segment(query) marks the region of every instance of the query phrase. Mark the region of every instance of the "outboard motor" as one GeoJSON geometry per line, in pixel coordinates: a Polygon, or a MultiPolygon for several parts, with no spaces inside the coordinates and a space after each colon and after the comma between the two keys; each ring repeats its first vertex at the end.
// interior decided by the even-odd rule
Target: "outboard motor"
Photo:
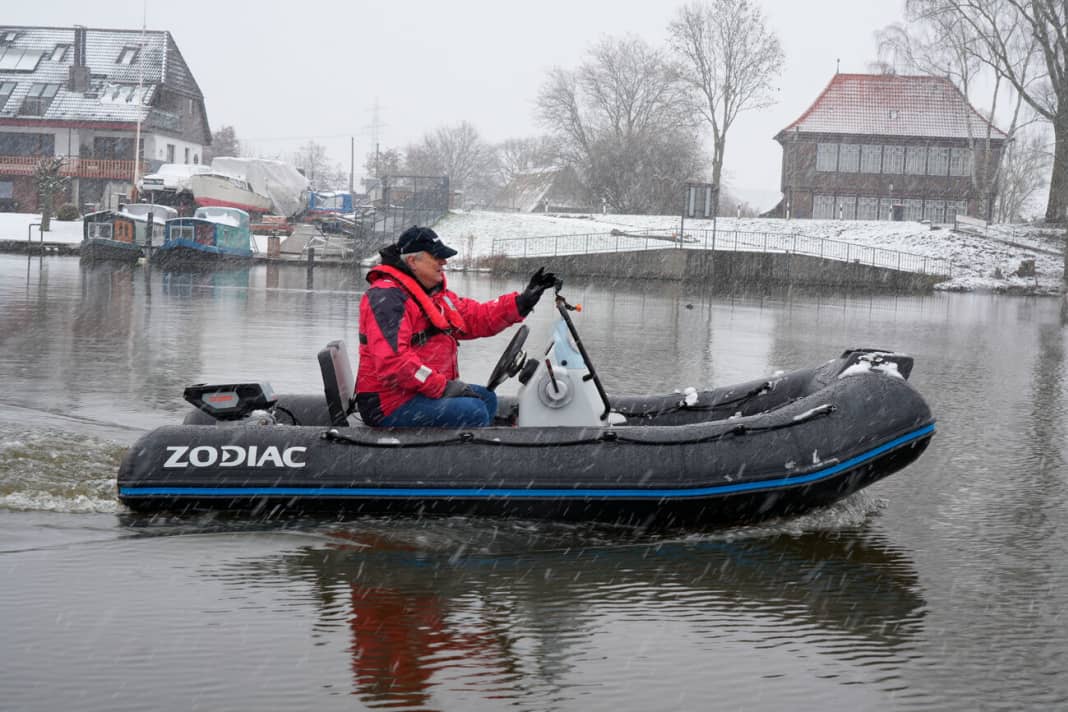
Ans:
{"type": "Polygon", "coordinates": [[[239,421],[255,415],[260,424],[274,424],[273,408],[278,400],[268,382],[259,383],[213,384],[197,384],[186,387],[183,393],[185,400],[218,421],[239,421]],[[271,422],[264,422],[267,418],[271,422]]]}

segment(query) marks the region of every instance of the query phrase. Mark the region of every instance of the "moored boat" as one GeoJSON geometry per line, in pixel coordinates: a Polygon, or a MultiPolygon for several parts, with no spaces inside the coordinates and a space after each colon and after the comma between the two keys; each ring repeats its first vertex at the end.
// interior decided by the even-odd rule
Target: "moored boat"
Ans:
{"type": "Polygon", "coordinates": [[[163,264],[217,262],[227,260],[249,260],[253,255],[249,216],[244,211],[232,208],[198,208],[193,217],[182,217],[169,220],[165,223],[163,243],[152,252],[152,260],[163,264]]]}
{"type": "Polygon", "coordinates": [[[261,215],[272,212],[272,200],[268,197],[256,192],[247,180],[239,177],[217,172],[193,174],[189,180],[195,204],[200,207],[216,207],[235,208],[251,214],[261,215]]]}
{"type": "Polygon", "coordinates": [[[87,214],[83,218],[83,239],[80,246],[79,254],[81,262],[113,261],[133,263],[138,261],[142,254],[141,245],[136,242],[136,226],[133,218],[116,211],[105,210],[87,214]]]}
{"type": "Polygon", "coordinates": [[[656,396],[607,396],[570,317],[565,299],[557,297],[560,319],[547,349],[528,361],[522,349],[527,327],[521,327],[494,369],[487,386],[493,389],[515,374],[522,384],[517,397],[501,397],[495,426],[472,430],[368,428],[352,419],[352,369],[343,345],[334,341],[318,354],[325,395],[274,395],[267,384],[195,385],[186,389],[185,398],[196,407],[180,425],[162,427],[144,436],[128,452],[118,471],[119,500],[135,510],[248,509],[261,513],[333,509],[355,513],[462,514],[598,520],[647,525],[720,525],[795,514],[836,501],[914,462],[935,433],[931,410],[908,381],[914,359],[901,353],[854,348],[820,365],[725,387],[656,396]]]}

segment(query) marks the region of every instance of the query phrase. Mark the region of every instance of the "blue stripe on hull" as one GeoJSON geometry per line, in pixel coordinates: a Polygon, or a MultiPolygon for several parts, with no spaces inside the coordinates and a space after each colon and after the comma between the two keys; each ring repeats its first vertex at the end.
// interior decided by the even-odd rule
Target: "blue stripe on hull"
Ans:
{"type": "Polygon", "coordinates": [[[362,498],[405,498],[409,499],[432,498],[525,499],[540,498],[591,499],[683,499],[798,486],[817,482],[853,468],[900,446],[932,434],[936,428],[933,423],[850,459],[827,468],[798,477],[787,476],[773,480],[694,488],[658,489],[604,489],[462,488],[282,487],[121,487],[118,494],[123,497],[196,496],[209,497],[285,497],[294,496],[330,498],[345,497],[362,498]]]}

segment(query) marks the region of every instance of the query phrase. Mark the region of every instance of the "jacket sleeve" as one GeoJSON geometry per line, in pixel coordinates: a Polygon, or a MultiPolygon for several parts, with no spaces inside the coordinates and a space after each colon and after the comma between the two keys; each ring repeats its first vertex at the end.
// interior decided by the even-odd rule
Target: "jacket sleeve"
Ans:
{"type": "Polygon", "coordinates": [[[467,329],[463,332],[456,335],[460,339],[471,339],[492,336],[514,324],[523,321],[516,303],[517,292],[512,292],[482,303],[472,299],[460,298],[451,292],[450,295],[464,319],[467,329]]]}
{"type": "Polygon", "coordinates": [[[400,288],[373,288],[366,293],[361,304],[360,326],[361,338],[366,339],[367,351],[371,357],[373,370],[386,385],[432,398],[439,398],[443,392],[448,379],[441,373],[425,365],[411,345],[415,312],[418,308],[400,288]]]}

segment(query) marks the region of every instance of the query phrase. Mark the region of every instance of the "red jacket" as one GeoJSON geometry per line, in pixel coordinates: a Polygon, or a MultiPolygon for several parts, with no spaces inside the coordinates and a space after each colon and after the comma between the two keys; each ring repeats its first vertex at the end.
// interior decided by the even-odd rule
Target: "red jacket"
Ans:
{"type": "Polygon", "coordinates": [[[359,319],[359,355],[356,385],[357,405],[364,422],[375,425],[418,393],[433,399],[441,396],[447,381],[458,378],[458,340],[491,336],[524,319],[519,313],[514,292],[484,303],[460,297],[448,290],[445,281],[430,294],[409,274],[395,267],[384,265],[371,269],[367,276],[370,286],[361,300],[359,319]]]}

